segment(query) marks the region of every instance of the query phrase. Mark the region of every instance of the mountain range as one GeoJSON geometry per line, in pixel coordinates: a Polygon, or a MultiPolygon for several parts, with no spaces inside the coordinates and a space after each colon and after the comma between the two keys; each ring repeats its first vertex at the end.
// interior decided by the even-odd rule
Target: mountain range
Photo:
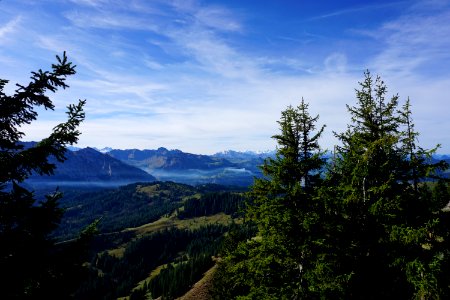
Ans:
{"type": "Polygon", "coordinates": [[[234,164],[224,158],[205,155],[200,155],[183,152],[179,150],[169,150],[162,147],[155,150],[139,150],[135,149],[119,150],[110,150],[107,154],[124,162],[150,172],[157,170],[176,171],[193,169],[208,170],[229,167],[234,167],[234,164]]]}
{"type": "MultiPolygon", "coordinates": [[[[70,147],[66,154],[66,160],[63,164],[50,157],[50,161],[57,166],[53,176],[40,176],[34,173],[27,182],[35,186],[40,184],[75,185],[97,185],[116,186],[136,182],[149,182],[157,180],[178,182],[192,185],[213,183],[225,185],[248,186],[252,184],[255,177],[263,176],[258,166],[263,164],[264,159],[274,155],[274,151],[262,153],[229,151],[208,155],[187,153],[180,150],[169,150],[163,147],[153,150],[146,150],[130,149],[120,150],[107,147],[102,149],[70,147]]],[[[24,142],[25,147],[32,147],[35,142],[24,142]]]]}
{"type": "Polygon", "coordinates": [[[254,177],[258,177],[262,176],[259,166],[263,164],[264,159],[269,156],[273,155],[273,152],[261,153],[229,151],[219,153],[212,155],[204,155],[187,153],[179,150],[170,150],[161,147],[155,150],[143,150],[133,149],[119,150],[115,149],[105,153],[126,163],[139,168],[150,173],[159,180],[167,180],[189,184],[200,184],[213,183],[227,185],[248,186],[252,184],[254,177]]]}

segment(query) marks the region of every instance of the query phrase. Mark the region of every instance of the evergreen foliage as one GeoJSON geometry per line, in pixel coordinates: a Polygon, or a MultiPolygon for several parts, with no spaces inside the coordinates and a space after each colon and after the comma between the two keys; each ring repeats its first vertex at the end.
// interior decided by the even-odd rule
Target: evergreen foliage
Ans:
{"type": "Polygon", "coordinates": [[[223,262],[225,266],[220,269],[226,274],[218,276],[231,277],[231,282],[226,285],[235,287],[219,289],[225,294],[219,294],[218,298],[232,298],[238,296],[242,299],[280,299],[307,296],[308,278],[314,260],[315,236],[320,231],[319,214],[319,205],[312,197],[321,183],[320,171],[324,163],[318,144],[318,140],[324,129],[324,125],[316,131],[318,116],[312,117],[308,111],[308,104],[302,100],[297,108],[289,106],[283,113],[279,122],[281,134],[274,136],[278,143],[276,158],[268,158],[262,168],[265,178],[256,180],[250,195],[252,202],[248,209],[248,214],[259,230],[256,238],[239,244],[236,250],[226,256],[223,262]]]}
{"type": "Polygon", "coordinates": [[[184,204],[184,209],[177,214],[180,219],[188,218],[192,218],[202,216],[207,216],[216,214],[222,212],[226,214],[232,215],[236,217],[240,213],[244,207],[245,199],[246,199],[245,195],[241,193],[231,192],[210,192],[202,195],[200,199],[188,199],[184,204]]]}
{"type": "Polygon", "coordinates": [[[77,242],[63,245],[55,245],[48,235],[58,226],[63,211],[57,206],[61,195],[57,192],[47,195],[45,199],[37,203],[34,194],[22,186],[23,181],[33,172],[43,175],[52,175],[55,166],[48,161],[51,156],[62,162],[65,158],[66,146],[76,143],[80,134],[77,129],[84,118],[83,106],[86,102],[80,100],[78,104],[68,106],[67,121],[56,126],[50,135],[31,148],[26,148],[19,142],[25,135],[19,128],[36,120],[38,115],[37,111],[38,107],[53,110],[54,106],[47,93],[67,88],[66,77],[75,74],[75,68],[64,53],[62,57],[57,56],[57,64],[52,64],[52,70],[32,72],[31,81],[27,86],[18,84],[14,94],[9,96],[3,91],[8,81],[0,79],[0,204],[0,290],[4,299],[33,299],[41,297],[60,299],[67,298],[79,278],[81,270],[80,246],[88,235],[84,235],[77,242]],[[69,258],[65,255],[70,253],[74,256],[69,258]]]}
{"type": "MultiPolygon", "coordinates": [[[[348,106],[352,121],[346,132],[336,135],[342,143],[337,152],[333,172],[330,172],[330,183],[336,184],[330,194],[339,207],[341,229],[336,233],[340,238],[338,246],[340,250],[338,259],[343,262],[341,269],[336,268],[337,274],[346,277],[347,286],[343,295],[347,298],[366,299],[392,298],[397,299],[415,298],[420,299],[443,298],[448,294],[448,284],[441,278],[448,268],[449,248],[444,246],[449,238],[447,231],[448,213],[441,210],[450,200],[431,196],[426,181],[436,178],[439,170],[447,168],[444,162],[432,163],[431,156],[435,149],[425,150],[416,146],[417,136],[412,122],[409,98],[403,107],[399,108],[397,95],[386,100],[387,89],[383,81],[378,77],[374,80],[368,71],[357,92],[357,102],[355,107],[348,106]]],[[[447,190],[441,179],[441,189],[447,190]]]]}
{"type": "Polygon", "coordinates": [[[379,77],[374,78],[367,72],[356,93],[356,106],[347,106],[351,119],[346,132],[334,134],[341,142],[324,171],[322,156],[317,141],[323,129],[315,131],[316,118],[309,116],[304,100],[297,109],[289,107],[283,113],[279,122],[281,134],[274,136],[279,146],[276,158],[267,160],[263,167],[266,179],[256,179],[250,195],[253,201],[247,212],[258,226],[258,234],[253,238],[237,243],[237,247],[226,252],[216,275],[215,290],[218,299],[421,299],[444,299],[449,297],[449,211],[445,207],[450,200],[448,182],[439,176],[448,166],[443,162],[432,161],[432,155],[436,149],[426,150],[416,145],[418,133],[414,129],[409,99],[400,108],[397,95],[387,99],[387,88],[379,77]]]}

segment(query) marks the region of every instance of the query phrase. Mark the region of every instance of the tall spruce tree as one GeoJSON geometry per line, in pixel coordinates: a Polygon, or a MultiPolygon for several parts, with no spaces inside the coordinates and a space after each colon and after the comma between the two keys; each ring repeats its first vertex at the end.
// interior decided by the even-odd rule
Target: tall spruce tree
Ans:
{"type": "Polygon", "coordinates": [[[441,211],[443,200],[438,204],[429,196],[427,180],[432,179],[444,165],[431,163],[432,152],[416,148],[415,143],[417,135],[413,128],[409,101],[399,110],[398,105],[398,95],[386,100],[387,88],[379,76],[375,80],[367,71],[360,89],[356,91],[357,102],[355,107],[348,106],[352,121],[345,132],[337,135],[342,144],[337,150],[336,156],[326,189],[334,193],[336,212],[339,216],[335,234],[340,239],[336,246],[337,256],[334,270],[336,278],[345,278],[341,284],[342,297],[348,299],[410,299],[414,297],[420,299],[440,298],[448,293],[448,284],[441,281],[448,266],[448,247],[443,246],[448,242],[448,234],[442,229],[448,218],[447,213],[441,211]]]}
{"type": "Polygon", "coordinates": [[[13,95],[6,95],[3,91],[8,80],[0,80],[0,242],[0,294],[6,299],[44,299],[65,298],[79,269],[70,263],[79,252],[77,247],[61,246],[57,249],[48,235],[57,227],[63,212],[58,206],[58,200],[62,195],[57,192],[47,196],[46,199],[37,203],[33,192],[27,190],[21,183],[33,172],[43,175],[51,175],[56,165],[49,162],[48,157],[53,156],[59,161],[63,161],[67,145],[75,143],[80,133],[77,128],[84,118],[83,108],[85,100],[68,107],[68,120],[56,126],[50,135],[32,147],[26,149],[20,141],[25,135],[19,130],[22,125],[29,124],[37,118],[37,107],[53,110],[54,106],[47,93],[56,91],[60,88],[67,88],[66,77],[75,74],[75,67],[67,59],[65,54],[61,57],[57,56],[57,64],[52,64],[52,70],[32,72],[31,82],[25,86],[17,84],[17,89],[13,95]],[[73,257],[65,256],[70,253],[73,257]]]}
{"type": "Polygon", "coordinates": [[[320,171],[324,163],[318,142],[325,126],[315,129],[318,116],[312,117],[308,111],[308,105],[303,99],[298,107],[289,106],[282,114],[279,124],[281,133],[272,137],[278,142],[276,157],[267,159],[262,167],[265,178],[255,180],[250,195],[252,202],[248,209],[248,214],[258,227],[258,234],[256,238],[242,243],[224,259],[220,268],[218,285],[224,286],[219,297],[225,298],[254,299],[288,299],[306,297],[309,293],[308,281],[315,259],[314,242],[319,225],[318,206],[313,197],[315,190],[321,183],[320,171]]]}

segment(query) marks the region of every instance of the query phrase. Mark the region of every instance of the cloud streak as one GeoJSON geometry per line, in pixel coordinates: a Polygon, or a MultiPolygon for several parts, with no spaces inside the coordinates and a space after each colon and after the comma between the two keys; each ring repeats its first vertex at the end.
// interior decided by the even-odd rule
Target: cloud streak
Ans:
{"type": "Polygon", "coordinates": [[[376,4],[369,5],[355,6],[343,9],[338,10],[328,13],[313,17],[312,17],[307,20],[312,21],[324,19],[345,15],[357,13],[365,11],[372,11],[380,9],[384,9],[398,6],[406,3],[406,1],[396,1],[396,2],[376,4]]]}
{"type": "Polygon", "coordinates": [[[7,36],[12,34],[17,28],[21,20],[21,15],[17,16],[5,24],[4,25],[0,25],[0,41],[3,41],[7,36]]]}
{"type": "Polygon", "coordinates": [[[450,36],[450,11],[448,8],[436,13],[428,14],[421,9],[415,9],[396,20],[385,23],[375,35],[376,39],[384,44],[384,50],[378,55],[377,55],[372,63],[373,67],[378,69],[384,74],[398,73],[402,76],[422,73],[417,69],[434,67],[433,62],[450,63],[450,52],[447,50],[450,46],[450,41],[448,37],[450,36]]]}

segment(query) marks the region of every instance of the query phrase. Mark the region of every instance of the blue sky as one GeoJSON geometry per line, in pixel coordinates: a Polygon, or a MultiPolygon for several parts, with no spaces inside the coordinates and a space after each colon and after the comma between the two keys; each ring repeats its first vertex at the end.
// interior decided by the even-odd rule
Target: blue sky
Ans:
{"type": "Polygon", "coordinates": [[[68,56],[77,66],[77,74],[69,80],[70,89],[52,95],[56,105],[56,112],[40,112],[39,120],[24,128],[28,140],[37,140],[46,136],[56,124],[65,118],[65,107],[80,98],[87,99],[86,116],[78,146],[154,149],[161,146],[196,153],[212,153],[224,150],[273,150],[276,144],[270,137],[277,133],[280,113],[288,104],[297,105],[302,97],[309,103],[311,113],[320,115],[319,123],[328,125],[321,144],[324,149],[331,149],[337,142],[331,133],[345,130],[350,118],[344,104],[355,104],[355,90],[366,69],[381,76],[388,86],[389,96],[398,93],[402,101],[410,97],[420,145],[428,149],[442,143],[441,153],[450,153],[450,0],[372,1],[261,1],[79,0],[1,0],[0,5],[0,78],[9,79],[8,92],[12,93],[16,82],[27,83],[30,70],[48,69],[57,54],[67,51],[68,56]]]}

